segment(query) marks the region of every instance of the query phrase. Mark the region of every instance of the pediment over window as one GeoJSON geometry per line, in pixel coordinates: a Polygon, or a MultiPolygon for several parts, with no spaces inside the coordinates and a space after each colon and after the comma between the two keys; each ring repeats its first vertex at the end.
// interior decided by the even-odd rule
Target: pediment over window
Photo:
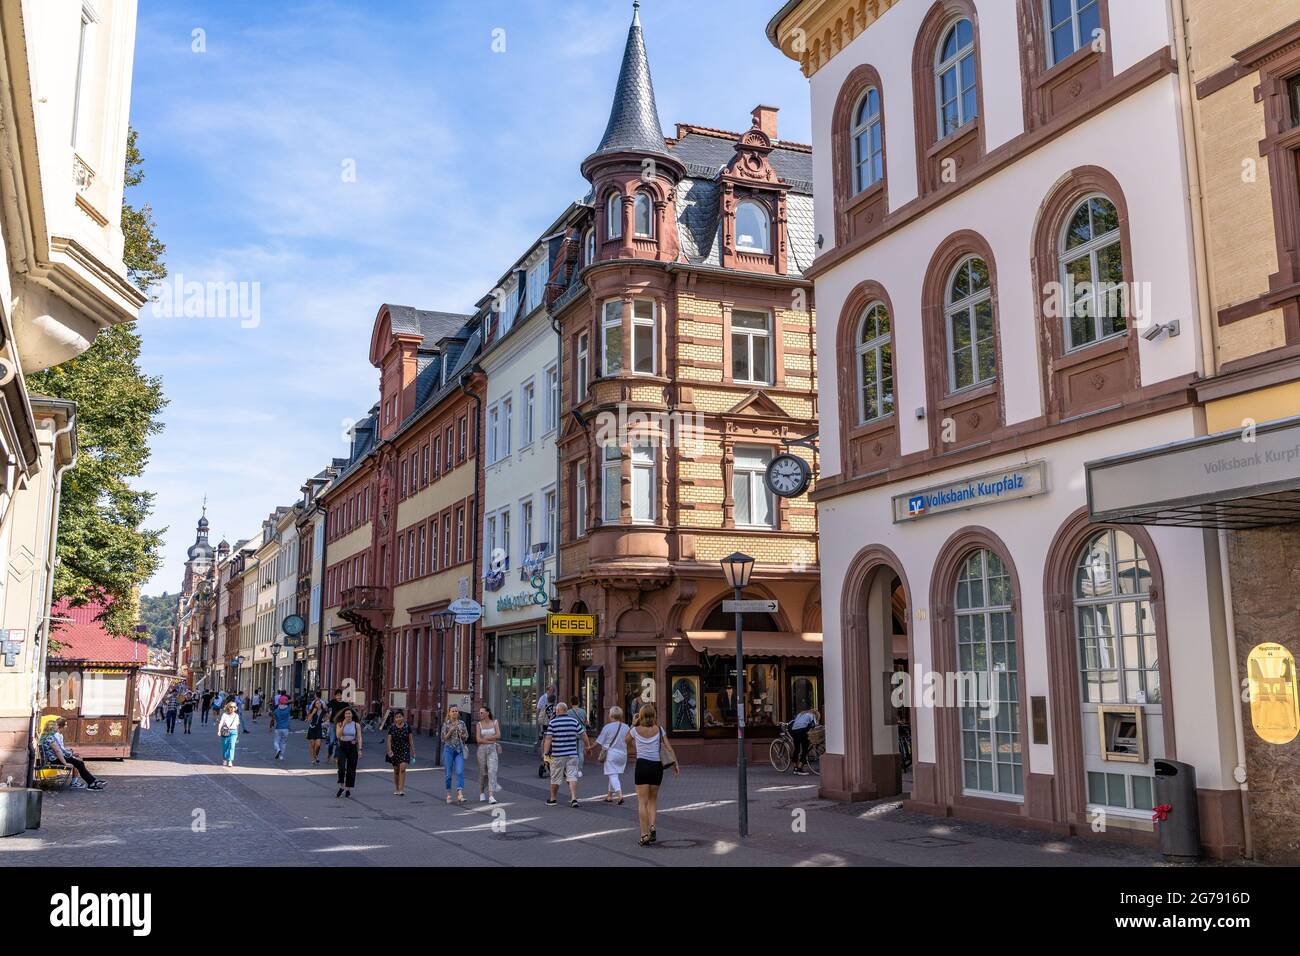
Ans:
{"type": "Polygon", "coordinates": [[[745,398],[730,409],[723,413],[723,416],[790,419],[790,416],[780,406],[763,392],[756,389],[750,391],[745,398]]]}

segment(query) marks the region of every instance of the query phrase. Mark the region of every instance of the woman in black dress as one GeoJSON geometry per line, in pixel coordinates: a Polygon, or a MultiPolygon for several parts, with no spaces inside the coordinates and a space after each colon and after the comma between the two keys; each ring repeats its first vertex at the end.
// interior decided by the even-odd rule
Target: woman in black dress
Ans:
{"type": "Polygon", "coordinates": [[[411,730],[405,719],[404,711],[397,709],[391,713],[391,723],[386,737],[387,743],[386,749],[387,757],[393,768],[395,789],[395,795],[405,796],[404,787],[407,764],[414,758],[413,740],[411,730]]]}
{"type": "Polygon", "coordinates": [[[307,727],[306,738],[308,742],[310,755],[313,765],[319,765],[319,755],[321,744],[325,731],[326,710],[320,698],[316,697],[306,713],[307,727]]]}

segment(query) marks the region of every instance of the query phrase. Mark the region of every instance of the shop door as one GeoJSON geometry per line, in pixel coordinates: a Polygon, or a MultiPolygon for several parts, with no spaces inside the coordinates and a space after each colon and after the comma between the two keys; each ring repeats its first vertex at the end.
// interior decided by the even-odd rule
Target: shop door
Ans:
{"type": "Polygon", "coordinates": [[[624,719],[630,723],[635,723],[637,714],[644,703],[653,703],[658,708],[656,653],[655,648],[625,648],[620,651],[619,688],[619,702],[624,712],[624,719]]]}
{"type": "Polygon", "coordinates": [[[503,713],[501,719],[504,740],[520,743],[530,743],[535,742],[537,731],[534,717],[537,703],[536,668],[525,665],[507,665],[504,671],[503,713]]]}

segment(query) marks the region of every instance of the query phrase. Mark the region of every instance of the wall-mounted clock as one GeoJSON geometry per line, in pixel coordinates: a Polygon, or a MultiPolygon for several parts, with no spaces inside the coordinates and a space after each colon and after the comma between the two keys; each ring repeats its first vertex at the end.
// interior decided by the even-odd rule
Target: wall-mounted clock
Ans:
{"type": "Polygon", "coordinates": [[[768,464],[765,474],[765,481],[768,488],[774,495],[784,498],[793,498],[804,494],[811,482],[811,469],[805,460],[787,452],[775,456],[768,464]]]}

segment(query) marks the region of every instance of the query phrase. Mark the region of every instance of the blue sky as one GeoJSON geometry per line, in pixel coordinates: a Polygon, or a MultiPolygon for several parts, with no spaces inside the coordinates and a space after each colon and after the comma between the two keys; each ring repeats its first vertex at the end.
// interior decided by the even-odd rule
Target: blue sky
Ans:
{"type": "MultiPolygon", "coordinates": [[[[376,401],[377,373],[367,361],[373,319],[381,302],[467,312],[521,252],[586,186],[578,166],[603,133],[631,13],[631,0],[280,0],[140,0],[131,116],[145,161],[146,180],[128,198],[152,204],[173,281],[258,283],[260,306],[257,326],[231,318],[168,317],[146,305],[140,323],[145,371],[162,376],[170,403],[141,486],[158,492],[152,526],[167,526],[163,564],[144,592],[176,591],[204,494],[215,540],[250,536],[276,505],[293,503],[304,480],[346,451],[346,426],[376,401]],[[504,30],[505,52],[492,51],[496,30],[504,30]]],[[[759,102],[779,106],[781,138],[809,142],[808,88],[796,65],[768,45],[763,29],[778,0],[643,0],[641,13],[662,122],[669,136],[676,122],[742,130],[759,102]]]]}

